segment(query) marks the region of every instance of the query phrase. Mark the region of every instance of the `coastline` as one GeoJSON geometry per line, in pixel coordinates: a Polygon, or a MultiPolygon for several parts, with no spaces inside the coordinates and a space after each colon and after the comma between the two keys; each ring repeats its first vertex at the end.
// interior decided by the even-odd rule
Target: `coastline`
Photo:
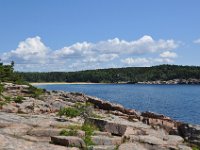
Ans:
{"type": "MultiPolygon", "coordinates": [[[[29,85],[20,85],[8,83],[4,83],[5,90],[3,94],[8,95],[12,98],[12,102],[9,101],[1,106],[0,117],[3,121],[3,130],[8,132],[2,132],[0,138],[3,143],[8,143],[6,139],[9,139],[9,146],[11,142],[13,147],[24,145],[30,145],[30,140],[33,142],[36,150],[41,149],[41,144],[45,150],[47,145],[48,149],[61,150],[72,146],[68,145],[64,145],[59,141],[74,142],[74,147],[80,148],[80,144],[75,141],[80,141],[82,146],[81,149],[90,148],[90,147],[84,137],[89,136],[90,140],[95,143],[91,146],[93,146],[98,148],[102,146],[102,143],[111,143],[112,149],[110,150],[114,150],[119,147],[119,150],[123,150],[126,149],[137,142],[141,147],[145,147],[145,149],[164,149],[169,150],[173,147],[175,149],[179,149],[183,146],[185,150],[192,150],[191,147],[200,146],[199,140],[200,126],[174,120],[164,115],[148,111],[142,112],[133,109],[129,109],[117,103],[113,103],[93,96],[86,95],[82,93],[73,93],[61,91],[43,91],[43,93],[36,95],[38,93],[37,89],[29,88],[29,85]],[[85,127],[87,125],[96,127],[95,128],[92,135],[87,135],[85,127]],[[10,137],[11,129],[14,130],[14,136],[10,137]],[[78,114],[72,113],[73,110],[78,110],[78,114]],[[18,98],[15,100],[15,93],[18,93],[18,98]],[[41,141],[40,137],[45,138],[45,141],[41,141]],[[83,117],[81,113],[87,114],[83,117]],[[71,132],[76,130],[76,134],[71,132]],[[23,139],[19,143],[19,138],[23,139]],[[19,98],[23,96],[23,100],[19,98]],[[86,111],[90,108],[90,112],[86,111]],[[62,133],[69,130],[70,133],[66,132],[62,133]],[[34,121],[36,117],[37,122],[34,121]],[[87,103],[92,105],[86,105],[87,103]],[[57,149],[54,148],[56,145],[57,149]]],[[[2,100],[6,102],[6,98],[2,100]]],[[[2,148],[0,144],[0,149],[2,148]]]]}
{"type": "Polygon", "coordinates": [[[112,83],[98,83],[84,82],[33,82],[29,84],[34,85],[55,85],[64,84],[62,85],[67,84],[72,84],[76,85],[85,84],[114,84],[112,83]]]}

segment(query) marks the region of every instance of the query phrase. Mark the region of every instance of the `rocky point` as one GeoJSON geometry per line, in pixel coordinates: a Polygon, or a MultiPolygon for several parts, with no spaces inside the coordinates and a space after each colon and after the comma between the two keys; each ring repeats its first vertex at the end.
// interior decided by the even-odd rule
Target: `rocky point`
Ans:
{"type": "Polygon", "coordinates": [[[0,149],[5,150],[76,150],[80,149],[103,150],[173,150],[192,150],[193,146],[200,147],[200,126],[175,121],[166,116],[149,112],[141,112],[131,109],[127,109],[120,105],[111,103],[98,98],[85,95],[81,93],[74,93],[59,91],[44,91],[40,94],[34,93],[31,90],[30,85],[20,85],[9,83],[3,83],[4,87],[4,90],[0,98],[0,149]]]}

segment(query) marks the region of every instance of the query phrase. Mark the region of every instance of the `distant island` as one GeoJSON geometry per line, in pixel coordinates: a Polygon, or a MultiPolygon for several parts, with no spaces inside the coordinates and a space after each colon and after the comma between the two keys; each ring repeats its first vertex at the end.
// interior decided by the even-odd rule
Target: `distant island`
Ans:
{"type": "Polygon", "coordinates": [[[89,70],[73,72],[16,72],[17,75],[20,76],[28,82],[75,82],[98,83],[129,83],[133,84],[137,83],[142,84],[200,84],[200,66],[189,66],[169,65],[158,65],[160,66],[144,67],[137,67],[117,68],[101,69],[93,70],[89,70]]]}

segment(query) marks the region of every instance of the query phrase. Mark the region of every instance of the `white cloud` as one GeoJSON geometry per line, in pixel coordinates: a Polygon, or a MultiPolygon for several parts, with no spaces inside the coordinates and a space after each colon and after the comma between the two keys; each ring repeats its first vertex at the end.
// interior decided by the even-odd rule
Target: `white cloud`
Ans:
{"type": "Polygon", "coordinates": [[[130,58],[122,59],[122,61],[123,63],[130,66],[146,66],[149,62],[150,61],[146,58],[132,58],[128,57],[130,58]]]}
{"type": "Polygon", "coordinates": [[[173,61],[172,59],[166,58],[139,58],[141,57],[137,58],[127,57],[129,58],[122,59],[121,62],[125,64],[127,66],[135,66],[146,67],[150,66],[155,65],[166,63],[169,64],[167,63],[172,63],[173,61]]]}
{"type": "Polygon", "coordinates": [[[9,51],[5,53],[1,56],[3,61],[6,62],[13,60],[16,62],[16,69],[20,71],[73,71],[86,69],[105,68],[113,66],[118,66],[123,67],[124,65],[128,65],[139,66],[143,64],[142,66],[149,66],[149,64],[156,64],[172,62],[176,57],[178,55],[174,52],[170,51],[176,49],[179,45],[176,41],[172,40],[155,40],[150,36],[146,35],[138,39],[130,41],[121,40],[117,38],[101,41],[94,43],[86,42],[76,43],[72,45],[66,46],[57,50],[50,50],[41,40],[40,36],[29,38],[19,43],[18,47],[14,50],[9,51]],[[159,56],[156,58],[135,58],[139,55],[149,55],[153,54],[159,56]]]}
{"type": "Polygon", "coordinates": [[[15,60],[20,62],[21,63],[25,62],[34,63],[45,63],[45,61],[47,58],[47,53],[49,52],[49,48],[44,45],[41,41],[41,38],[37,36],[33,38],[28,38],[24,41],[20,42],[17,49],[3,54],[2,60],[15,60]]]}
{"type": "Polygon", "coordinates": [[[161,52],[160,57],[165,58],[174,58],[178,57],[176,53],[174,52],[166,51],[162,53],[161,52]]]}
{"type": "Polygon", "coordinates": [[[194,41],[192,41],[196,44],[200,44],[200,38],[194,41]]]}

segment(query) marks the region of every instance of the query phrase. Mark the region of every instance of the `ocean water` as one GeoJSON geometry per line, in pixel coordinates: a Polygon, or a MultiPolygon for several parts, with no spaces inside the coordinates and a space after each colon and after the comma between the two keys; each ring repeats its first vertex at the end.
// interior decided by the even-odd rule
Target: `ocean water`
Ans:
{"type": "Polygon", "coordinates": [[[74,92],[80,92],[107,100],[111,102],[119,103],[128,108],[135,109],[141,111],[150,111],[166,115],[176,120],[182,121],[195,124],[200,124],[200,85],[145,85],[123,84],[61,84],[55,85],[38,85],[38,87],[43,88],[49,90],[60,90],[74,92]]]}

